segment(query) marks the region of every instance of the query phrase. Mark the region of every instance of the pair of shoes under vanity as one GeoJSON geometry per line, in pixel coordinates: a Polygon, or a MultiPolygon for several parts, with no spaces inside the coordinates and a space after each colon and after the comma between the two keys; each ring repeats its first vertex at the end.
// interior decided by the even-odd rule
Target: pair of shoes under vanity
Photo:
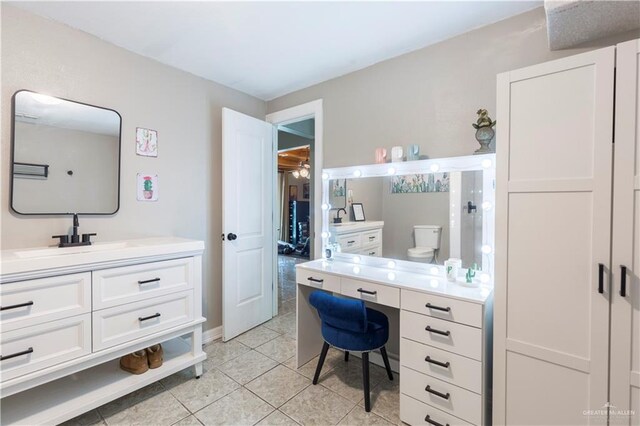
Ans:
{"type": "Polygon", "coordinates": [[[150,369],[154,369],[160,367],[163,363],[163,350],[161,345],[157,344],[142,350],[137,351],[123,356],[120,360],[120,368],[123,370],[133,374],[142,374],[146,372],[150,369]]]}

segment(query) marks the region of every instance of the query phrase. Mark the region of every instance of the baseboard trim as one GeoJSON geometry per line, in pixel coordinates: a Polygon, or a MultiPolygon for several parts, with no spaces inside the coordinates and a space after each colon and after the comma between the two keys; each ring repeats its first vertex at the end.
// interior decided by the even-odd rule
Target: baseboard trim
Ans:
{"type": "Polygon", "coordinates": [[[212,329],[207,330],[203,332],[202,337],[203,344],[207,344],[214,341],[219,339],[222,338],[222,333],[223,329],[221,325],[212,329]]]}

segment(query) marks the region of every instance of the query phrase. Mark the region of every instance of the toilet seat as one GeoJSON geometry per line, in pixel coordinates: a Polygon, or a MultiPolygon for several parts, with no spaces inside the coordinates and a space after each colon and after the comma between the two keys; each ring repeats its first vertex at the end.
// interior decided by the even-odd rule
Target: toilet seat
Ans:
{"type": "Polygon", "coordinates": [[[434,249],[423,247],[417,247],[415,248],[409,248],[407,252],[408,257],[411,261],[413,259],[418,260],[431,261],[434,257],[434,249]]]}

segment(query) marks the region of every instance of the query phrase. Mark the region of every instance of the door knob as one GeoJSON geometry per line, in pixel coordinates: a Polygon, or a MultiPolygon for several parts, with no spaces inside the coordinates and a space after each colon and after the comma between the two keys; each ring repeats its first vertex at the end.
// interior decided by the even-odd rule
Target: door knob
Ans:
{"type": "Polygon", "coordinates": [[[237,239],[237,235],[233,233],[229,233],[227,236],[227,240],[232,241],[237,239]]]}

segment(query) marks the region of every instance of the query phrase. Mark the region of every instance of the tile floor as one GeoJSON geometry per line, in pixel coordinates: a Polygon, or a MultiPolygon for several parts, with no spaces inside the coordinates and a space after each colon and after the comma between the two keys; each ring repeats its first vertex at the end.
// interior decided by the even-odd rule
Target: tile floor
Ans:
{"type": "Polygon", "coordinates": [[[399,424],[399,377],[395,374],[393,383],[387,379],[384,369],[372,364],[370,369],[372,412],[364,412],[361,363],[357,357],[345,363],[342,352],[331,349],[325,362],[318,386],[311,384],[317,361],[317,357],[297,370],[295,364],[295,264],[303,261],[293,257],[279,256],[279,315],[266,323],[249,331],[226,343],[216,341],[204,346],[208,357],[204,364],[204,375],[199,379],[195,379],[192,368],[184,370],[69,421],[64,425],[174,425],[178,426],[201,425],[380,425],[399,424]]]}

